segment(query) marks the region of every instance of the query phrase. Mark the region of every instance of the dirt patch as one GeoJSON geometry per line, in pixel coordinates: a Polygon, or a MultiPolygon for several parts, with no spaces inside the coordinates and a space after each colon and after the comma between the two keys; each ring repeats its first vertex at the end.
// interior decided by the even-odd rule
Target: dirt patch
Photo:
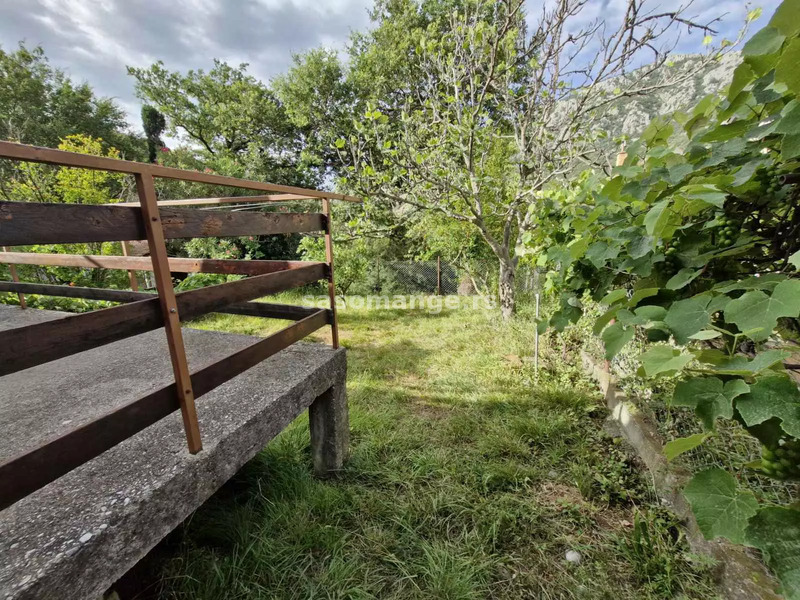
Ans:
{"type": "Polygon", "coordinates": [[[574,486],[556,482],[545,482],[537,494],[537,501],[541,504],[559,510],[565,510],[571,508],[577,508],[583,512],[590,514],[595,521],[598,528],[609,531],[618,531],[633,528],[633,507],[599,506],[583,498],[579,489],[574,486]]]}
{"type": "Polygon", "coordinates": [[[419,398],[411,400],[411,406],[414,413],[424,418],[432,420],[442,420],[450,416],[451,412],[449,408],[444,407],[430,403],[423,399],[419,398]]]}

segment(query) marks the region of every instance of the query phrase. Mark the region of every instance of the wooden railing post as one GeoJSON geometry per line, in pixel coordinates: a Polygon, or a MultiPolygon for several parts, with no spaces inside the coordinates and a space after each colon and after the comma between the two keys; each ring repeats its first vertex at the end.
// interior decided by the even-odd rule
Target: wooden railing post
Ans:
{"type": "MultiPolygon", "coordinates": [[[[9,264],[9,268],[12,279],[13,282],[19,282],[19,279],[15,264],[9,264]]],[[[26,301],[23,293],[19,292],[18,295],[20,303],[20,307],[24,310],[27,306],[26,301]]],[[[4,246],[2,248],[3,252],[7,252],[8,248],[4,246]]]]}
{"type": "MultiPolygon", "coordinates": [[[[129,281],[132,291],[139,291],[138,280],[137,282],[135,271],[131,270],[128,270],[129,281]]],[[[130,256],[129,242],[125,241],[121,241],[122,252],[123,256],[130,256]]]]}
{"type": "Polygon", "coordinates": [[[326,198],[322,198],[322,212],[326,215],[325,232],[325,247],[326,259],[329,269],[328,285],[331,311],[332,311],[332,320],[331,324],[332,336],[332,344],[333,348],[339,348],[338,322],[338,318],[336,306],[336,299],[334,277],[333,251],[330,201],[326,198]]]}
{"type": "Polygon", "coordinates": [[[187,361],[175,295],[170,272],[164,234],[158,206],[153,177],[150,173],[139,173],[135,176],[141,208],[142,217],[146,231],[151,259],[164,323],[181,411],[189,449],[191,453],[200,452],[202,446],[190,374],[187,361]]]}

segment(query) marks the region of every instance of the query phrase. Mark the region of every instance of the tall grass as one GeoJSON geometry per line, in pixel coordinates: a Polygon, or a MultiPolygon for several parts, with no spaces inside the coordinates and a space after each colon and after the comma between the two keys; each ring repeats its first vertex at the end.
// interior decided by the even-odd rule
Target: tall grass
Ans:
{"type": "MultiPolygon", "coordinates": [[[[421,310],[344,310],[340,313],[342,342],[348,349],[352,442],[351,457],[344,472],[335,480],[321,481],[311,475],[307,419],[302,416],[264,450],[169,539],[159,585],[161,598],[201,599],[366,599],[593,598],[626,599],[715,597],[707,566],[689,553],[671,517],[659,508],[641,471],[620,442],[602,430],[605,413],[600,398],[557,339],[542,346],[544,368],[535,379],[531,363],[533,323],[525,316],[508,326],[495,313],[464,308],[433,315],[421,310]],[[564,560],[568,548],[583,555],[578,566],[564,560]]],[[[196,326],[263,335],[278,325],[247,317],[213,316],[196,326]]]]}

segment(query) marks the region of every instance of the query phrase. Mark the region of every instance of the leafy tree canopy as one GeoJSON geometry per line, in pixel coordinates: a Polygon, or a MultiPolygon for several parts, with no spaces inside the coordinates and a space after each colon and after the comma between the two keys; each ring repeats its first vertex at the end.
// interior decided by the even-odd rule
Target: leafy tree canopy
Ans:
{"type": "Polygon", "coordinates": [[[136,79],[136,92],[141,99],[151,104],[166,118],[168,132],[172,135],[180,136],[199,147],[200,156],[214,163],[213,169],[220,173],[233,175],[234,171],[252,178],[291,184],[314,186],[319,182],[319,175],[305,159],[301,133],[288,117],[284,106],[267,86],[247,73],[245,63],[234,67],[216,59],[210,71],[190,70],[185,73],[169,71],[160,61],[147,68],[128,68],[128,72],[136,79]]]}
{"type": "Polygon", "coordinates": [[[10,52],[0,49],[0,139],[16,140],[24,143],[53,147],[57,146],[63,138],[75,134],[91,136],[117,148],[128,158],[139,159],[143,156],[141,140],[128,132],[124,112],[111,98],[97,98],[88,83],[75,84],[61,71],[50,66],[41,47],[30,49],[21,43],[16,51],[10,52]]]}

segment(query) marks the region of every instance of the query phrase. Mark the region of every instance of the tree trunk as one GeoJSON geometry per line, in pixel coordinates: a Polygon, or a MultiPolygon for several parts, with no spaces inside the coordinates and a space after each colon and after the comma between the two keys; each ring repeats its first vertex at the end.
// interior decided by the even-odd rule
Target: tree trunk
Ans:
{"type": "Polygon", "coordinates": [[[500,262],[499,288],[499,296],[501,312],[503,319],[508,320],[514,315],[516,310],[515,295],[515,266],[513,262],[501,259],[500,262]]]}

